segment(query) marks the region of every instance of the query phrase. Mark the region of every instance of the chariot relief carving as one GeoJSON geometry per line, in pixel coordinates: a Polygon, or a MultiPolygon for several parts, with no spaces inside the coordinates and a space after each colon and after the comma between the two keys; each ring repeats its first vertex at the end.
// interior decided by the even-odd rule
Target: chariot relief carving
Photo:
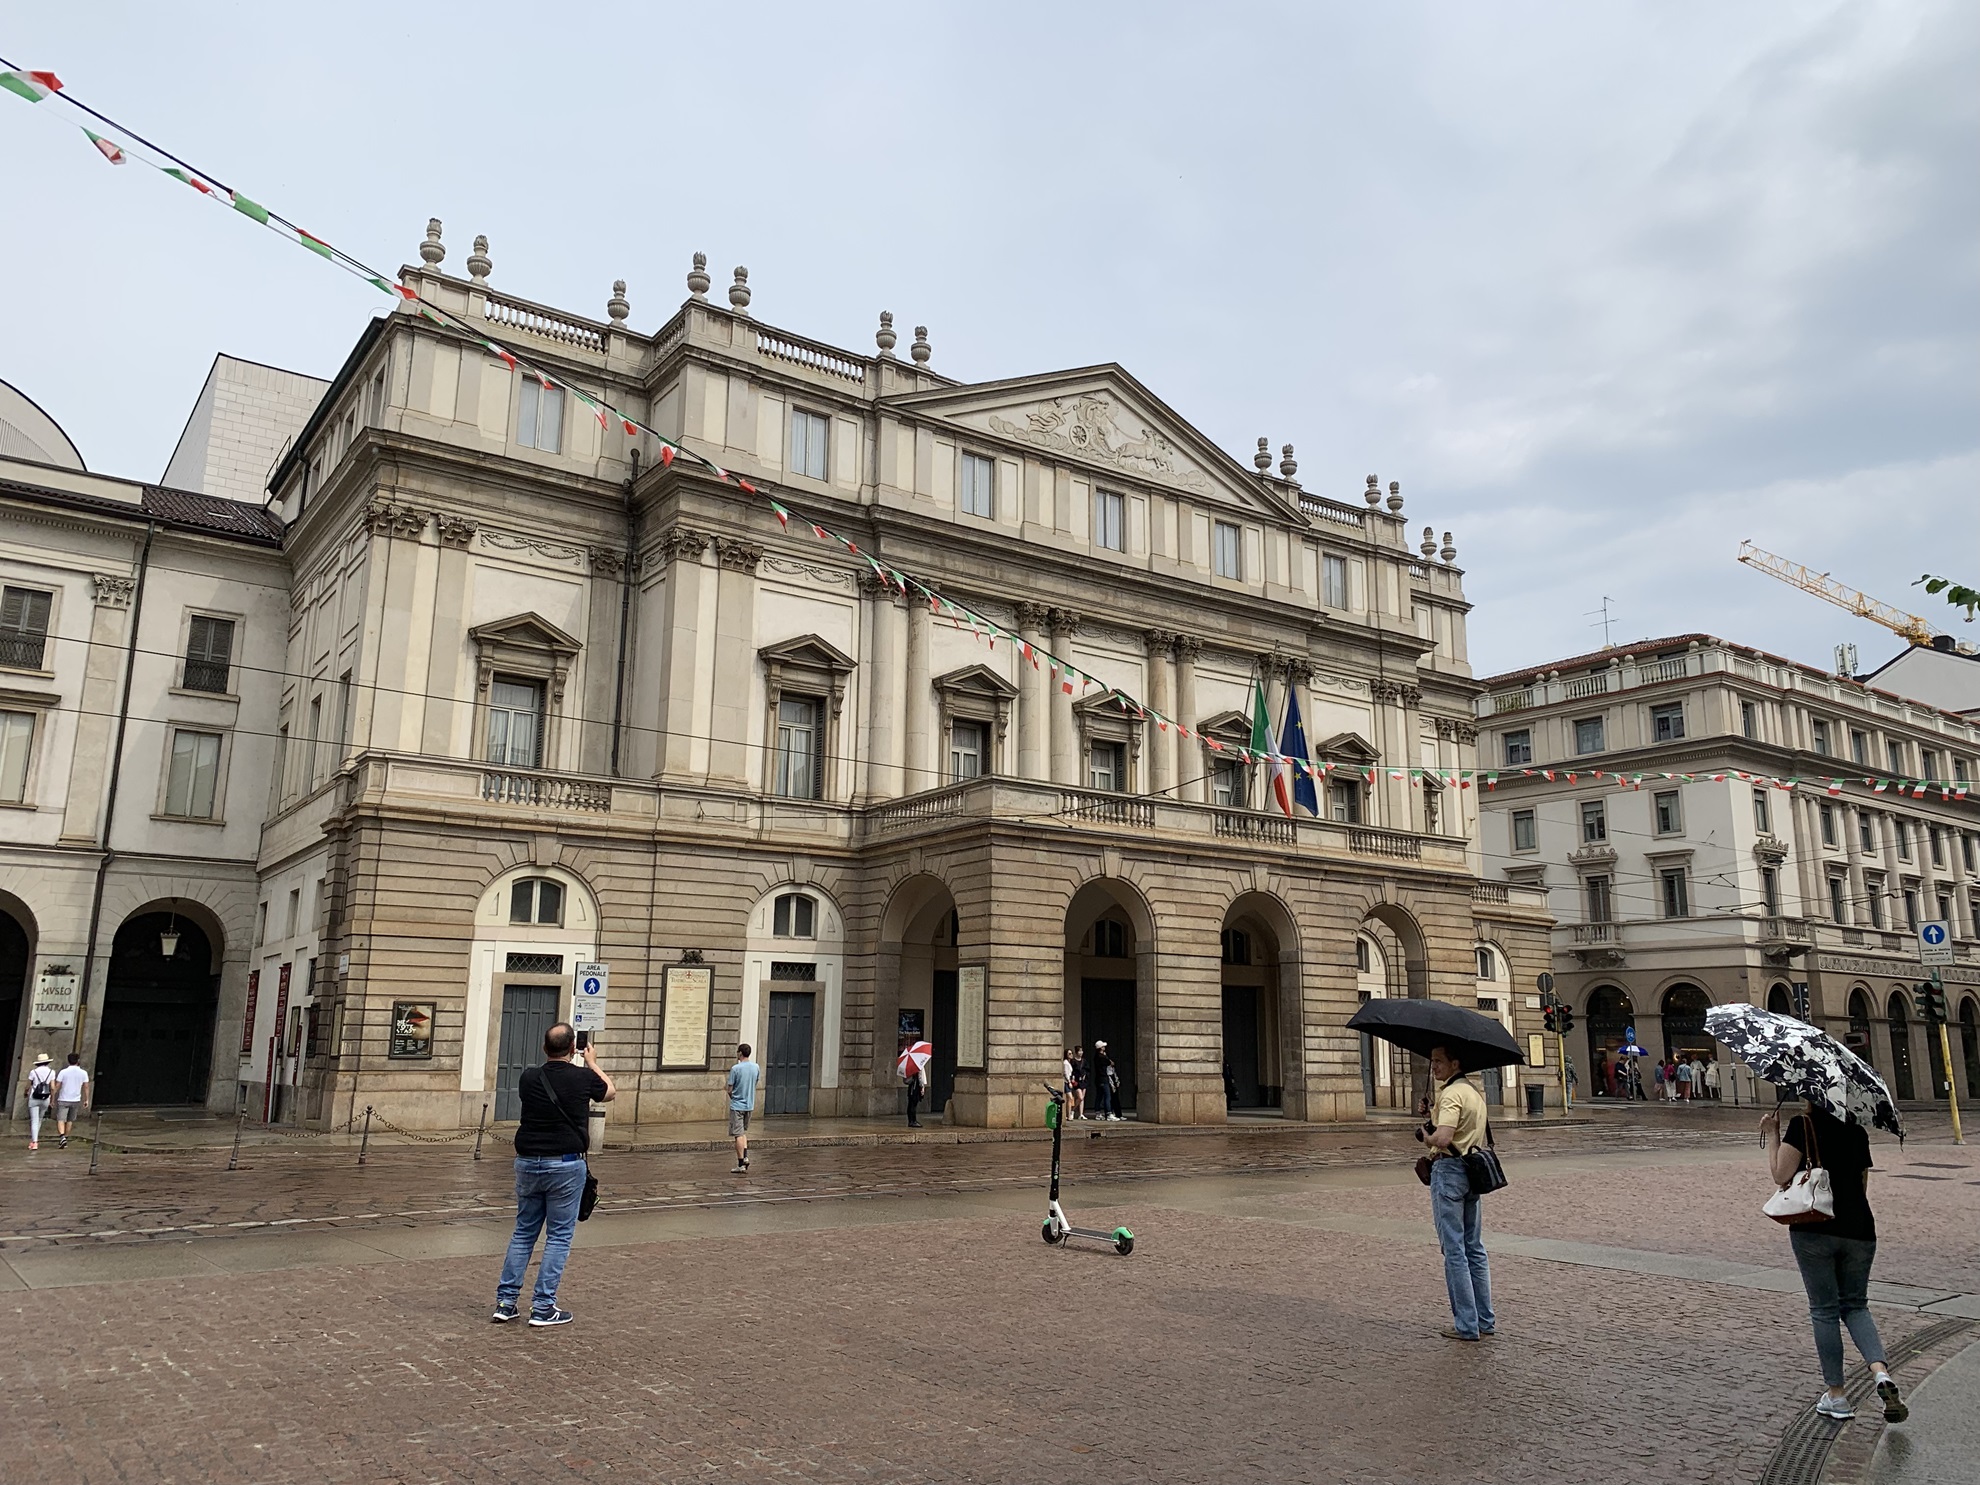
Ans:
{"type": "Polygon", "coordinates": [[[1175,445],[1158,431],[1145,425],[1130,429],[1128,416],[1109,398],[1091,393],[1056,398],[1025,413],[1021,424],[993,414],[988,421],[992,431],[1034,446],[1114,465],[1125,472],[1195,491],[1208,491],[1212,485],[1200,472],[1182,463],[1175,445]]]}

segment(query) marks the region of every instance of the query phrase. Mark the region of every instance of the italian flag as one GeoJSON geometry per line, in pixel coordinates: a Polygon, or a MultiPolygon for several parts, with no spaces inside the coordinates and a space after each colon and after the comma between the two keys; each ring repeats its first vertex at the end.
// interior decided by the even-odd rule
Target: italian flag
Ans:
{"type": "Polygon", "coordinates": [[[0,71],[0,87],[21,97],[30,102],[40,102],[63,87],[57,75],[49,71],[0,71]]]}
{"type": "Polygon", "coordinates": [[[111,164],[120,165],[127,162],[127,156],[121,147],[87,129],[83,129],[84,134],[111,164]]]}
{"type": "MultiPolygon", "coordinates": [[[[770,503],[773,513],[779,521],[782,528],[788,530],[790,511],[777,502],[773,500],[770,503]]],[[[663,458],[666,452],[663,446],[663,458]]]]}

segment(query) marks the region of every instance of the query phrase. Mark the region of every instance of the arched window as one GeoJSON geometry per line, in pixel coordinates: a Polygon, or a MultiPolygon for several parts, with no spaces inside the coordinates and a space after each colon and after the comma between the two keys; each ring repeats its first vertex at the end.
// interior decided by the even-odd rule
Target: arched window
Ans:
{"type": "Polygon", "coordinates": [[[1959,1012],[1960,1033],[1967,1079],[1968,1098],[1980,1095],[1980,1005],[1970,996],[1963,999],[1959,1012]]]}
{"type": "Polygon", "coordinates": [[[1480,946],[1476,947],[1477,977],[1483,980],[1497,980],[1497,957],[1491,946],[1480,946]]]}
{"type": "Polygon", "coordinates": [[[1792,1001],[1787,984],[1777,982],[1768,989],[1767,1009],[1771,1012],[1786,1015],[1792,1015],[1792,1001]]]}
{"type": "Polygon", "coordinates": [[[547,878],[522,878],[511,886],[509,921],[514,924],[562,925],[565,893],[562,884],[547,878]]]}
{"type": "Polygon", "coordinates": [[[1848,1027],[1846,1038],[1848,1047],[1867,1062],[1874,1064],[1872,1053],[1870,1000],[1861,988],[1851,991],[1848,1001],[1848,1027]]]}
{"type": "Polygon", "coordinates": [[[1691,1056],[1716,1057],[1715,1043],[1705,1029],[1705,1014],[1711,1004],[1704,991],[1693,985],[1679,984],[1667,989],[1662,1001],[1662,1016],[1666,1059],[1689,1060],[1691,1056]]]}
{"type": "Polygon", "coordinates": [[[1371,968],[1371,961],[1370,942],[1364,937],[1357,936],[1355,941],[1356,961],[1356,967],[1359,972],[1368,972],[1371,968]]]}
{"type": "Polygon", "coordinates": [[[773,932],[776,937],[816,938],[816,902],[812,897],[801,893],[786,893],[778,896],[773,903],[773,932]]]}
{"type": "Polygon", "coordinates": [[[1908,1002],[1902,992],[1892,992],[1887,1003],[1887,1021],[1892,1050],[1893,1094],[1897,1099],[1910,1099],[1916,1096],[1910,1058],[1908,1002]]]}

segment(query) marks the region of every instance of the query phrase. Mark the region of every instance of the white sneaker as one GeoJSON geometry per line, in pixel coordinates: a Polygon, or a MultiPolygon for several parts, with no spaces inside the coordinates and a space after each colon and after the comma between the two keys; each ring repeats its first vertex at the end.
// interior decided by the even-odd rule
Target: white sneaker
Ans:
{"type": "Polygon", "coordinates": [[[1111,1114],[1107,1116],[1109,1122],[1123,1122],[1122,1116],[1118,1114],[1111,1114]]]}
{"type": "Polygon", "coordinates": [[[1833,1399],[1826,1391],[1818,1401],[1815,1411],[1821,1416],[1840,1421],[1855,1417],[1854,1411],[1846,1399],[1833,1399]]]}

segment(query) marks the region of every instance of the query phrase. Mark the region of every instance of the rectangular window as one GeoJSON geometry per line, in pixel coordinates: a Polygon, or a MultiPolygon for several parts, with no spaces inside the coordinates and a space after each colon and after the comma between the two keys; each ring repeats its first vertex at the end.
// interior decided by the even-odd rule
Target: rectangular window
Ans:
{"type": "Polygon", "coordinates": [[[292,939],[299,933],[301,892],[298,888],[289,890],[287,904],[287,937],[292,939]]]}
{"type": "Polygon", "coordinates": [[[1833,847],[1838,844],[1836,814],[1835,807],[1823,802],[1818,808],[1821,841],[1824,846],[1833,847]]]}
{"type": "Polygon", "coordinates": [[[1092,538],[1094,545],[1110,550],[1125,551],[1124,518],[1124,497],[1118,493],[1095,488],[1092,499],[1092,538]]]}
{"type": "Polygon", "coordinates": [[[1876,850],[1875,833],[1876,835],[1875,818],[1871,812],[1859,810],[1858,815],[1859,850],[1864,854],[1873,854],[1876,850]]]}
{"type": "Polygon", "coordinates": [[[1531,733],[1529,729],[1517,729],[1504,734],[1504,761],[1507,766],[1529,765],[1532,761],[1531,733]]]}
{"type": "Polygon", "coordinates": [[[1584,901],[1587,921],[1591,923],[1606,923],[1612,921],[1611,878],[1605,874],[1586,877],[1584,884],[1584,901]]]}
{"type": "Polygon", "coordinates": [[[1953,777],[1955,782],[1963,782],[1968,781],[1968,764],[1964,758],[1955,757],[1952,764],[1953,770],[1953,777]]]}
{"type": "Polygon", "coordinates": [[[352,672],[347,670],[339,677],[337,694],[338,716],[338,738],[340,746],[340,759],[348,754],[354,730],[352,672]]]}
{"type": "Polygon", "coordinates": [[[48,626],[52,602],[52,592],[6,586],[0,597],[0,667],[34,670],[43,670],[48,626]]]}
{"type": "Polygon", "coordinates": [[[1224,807],[1243,808],[1247,803],[1246,778],[1249,770],[1242,764],[1220,759],[1212,764],[1210,777],[1213,803],[1224,807]]]}
{"type": "Polygon", "coordinates": [[[1776,916],[1780,913],[1779,898],[1779,874],[1777,868],[1763,867],[1760,871],[1760,876],[1764,913],[1769,916],[1776,916]]]}
{"type": "Polygon", "coordinates": [[[1939,755],[1936,750],[1926,749],[1920,753],[1920,777],[1924,780],[1936,780],[1941,778],[1939,755]]]}
{"type": "Polygon", "coordinates": [[[1349,607],[1349,585],[1347,559],[1343,557],[1329,554],[1322,557],[1322,602],[1325,607],[1344,610],[1349,607]]]}
{"type": "Polygon", "coordinates": [[[1838,924],[1846,924],[1848,920],[1846,909],[1846,879],[1840,876],[1830,875],[1827,879],[1829,902],[1832,920],[1838,924]]]}
{"type": "Polygon", "coordinates": [[[1976,865],[1976,857],[1975,836],[1963,833],[1961,839],[1961,852],[1964,869],[1970,874],[1975,873],[1980,867],[1976,865]]]}
{"type": "Polygon", "coordinates": [[[1242,580],[1241,530],[1237,525],[1225,522],[1215,522],[1213,529],[1214,571],[1216,576],[1237,580],[1242,580]]]}
{"type": "Polygon", "coordinates": [[[1905,755],[1903,742],[1895,740],[1887,740],[1887,771],[1893,774],[1903,774],[1905,770],[1905,755]]]}
{"type": "Polygon", "coordinates": [[[195,614],[190,619],[183,677],[183,689],[222,694],[228,693],[234,624],[232,620],[195,614]]]}
{"type": "Polygon", "coordinates": [[[1911,843],[1911,822],[1906,819],[1894,817],[1892,823],[1898,858],[1904,861],[1910,861],[1912,856],[1911,843]]]}
{"type": "Polygon", "coordinates": [[[1652,734],[1655,741],[1662,742],[1681,740],[1686,736],[1682,703],[1651,707],[1652,734]]]}
{"type": "Polygon", "coordinates": [[[541,766],[542,752],[543,687],[540,683],[496,676],[491,685],[486,730],[486,759],[497,766],[534,769],[541,766]]]}
{"type": "Polygon", "coordinates": [[[374,424],[381,420],[386,404],[386,371],[382,367],[374,376],[369,385],[367,400],[367,421],[374,424]]]}
{"type": "Polygon", "coordinates": [[[545,386],[532,378],[526,376],[521,379],[517,441],[520,445],[551,453],[560,453],[564,396],[562,388],[545,386]]]}
{"type": "Polygon", "coordinates": [[[821,704],[813,699],[784,697],[779,700],[773,792],[780,797],[800,799],[817,799],[822,797],[823,774],[821,704]]]}
{"type": "Polygon", "coordinates": [[[1098,790],[1121,792],[1126,789],[1125,751],[1121,743],[1097,742],[1089,746],[1089,787],[1098,790]]]}
{"type": "Polygon", "coordinates": [[[1831,751],[1830,734],[1830,725],[1826,720],[1814,719],[1811,723],[1811,744],[1813,752],[1823,755],[1829,755],[1831,751]]]}
{"type": "Polygon", "coordinates": [[[0,802],[24,803],[34,730],[35,716],[32,712],[0,711],[0,802]]]}
{"type": "Polygon", "coordinates": [[[1683,868],[1666,868],[1659,872],[1663,917],[1668,918],[1683,918],[1689,916],[1689,906],[1686,873],[1683,868]]]}
{"type": "Polygon", "coordinates": [[[1919,925],[1919,892],[1913,887],[1906,886],[1902,891],[1902,903],[1904,910],[1907,929],[1916,930],[1919,925]]]}
{"type": "Polygon", "coordinates": [[[1675,835],[1682,831],[1682,822],[1679,790],[1655,792],[1653,800],[1656,833],[1660,835],[1675,835]]]}
{"type": "Polygon", "coordinates": [[[1930,826],[1928,829],[1930,857],[1933,867],[1943,868],[1945,864],[1944,844],[1941,830],[1936,826],[1930,826]]]}
{"type": "Polygon", "coordinates": [[[1851,755],[1852,760],[1858,763],[1867,765],[1869,761],[1869,747],[1867,734],[1857,729],[1851,729],[1849,734],[1851,755]]]}
{"type": "Polygon", "coordinates": [[[1752,790],[1752,803],[1755,829],[1764,835],[1770,832],[1770,803],[1767,790],[1763,787],[1752,790]]]}
{"type": "Polygon", "coordinates": [[[1577,719],[1573,725],[1576,754],[1589,754],[1604,751],[1604,720],[1600,717],[1577,719]]]}
{"type": "Polygon", "coordinates": [[[1937,893],[1936,898],[1936,918],[1940,921],[1951,923],[1953,912],[1953,897],[1947,893],[1937,893]]]}
{"type": "Polygon", "coordinates": [[[1605,804],[1601,801],[1586,801],[1580,805],[1581,830],[1584,843],[1598,843],[1606,840],[1606,815],[1605,804]]]}
{"type": "Polygon", "coordinates": [[[985,772],[985,729],[980,723],[959,721],[951,724],[950,735],[950,781],[957,783],[981,777],[985,772]]]}
{"type": "Polygon", "coordinates": [[[1337,823],[1359,824],[1362,819],[1362,797],[1360,784],[1350,780],[1333,780],[1329,782],[1328,801],[1330,818],[1337,823]]]}
{"type": "Polygon", "coordinates": [[[830,421],[826,416],[793,407],[791,414],[791,445],[790,470],[792,474],[823,480],[827,477],[830,421]]]}
{"type": "Polygon", "coordinates": [[[1511,811],[1512,849],[1516,852],[1532,851],[1537,849],[1537,826],[1535,810],[1528,809],[1511,811]]]}
{"type": "Polygon", "coordinates": [[[961,464],[961,509],[964,514],[994,519],[994,499],[995,465],[991,458],[971,453],[963,453],[961,464]]]}
{"type": "Polygon", "coordinates": [[[176,729],[173,733],[164,814],[188,818],[211,819],[214,814],[221,737],[217,734],[176,729]]]}
{"type": "Polygon", "coordinates": [[[1881,876],[1865,875],[1865,902],[1872,927],[1881,930],[1885,927],[1884,900],[1884,882],[1881,876]]]}
{"type": "Polygon", "coordinates": [[[1760,735],[1758,707],[1755,703],[1743,700],[1740,705],[1741,728],[1743,737],[1748,740],[1758,740],[1760,735]]]}
{"type": "Polygon", "coordinates": [[[258,904],[254,940],[254,945],[260,948],[266,941],[266,934],[268,910],[268,903],[264,901],[258,904]]]}

